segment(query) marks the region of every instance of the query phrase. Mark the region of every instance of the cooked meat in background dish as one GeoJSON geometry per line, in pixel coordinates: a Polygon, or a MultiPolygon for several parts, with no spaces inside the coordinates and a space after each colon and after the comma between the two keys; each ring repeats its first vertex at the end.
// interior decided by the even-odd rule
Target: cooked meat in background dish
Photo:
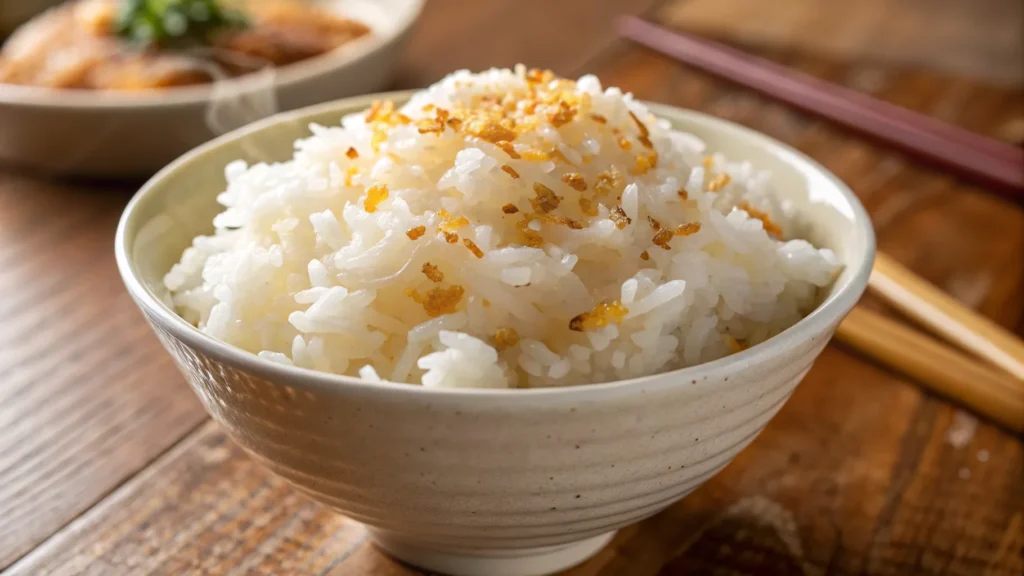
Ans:
{"type": "MultiPolygon", "coordinates": [[[[214,27],[209,25],[209,10],[205,8],[203,26],[187,27],[196,22],[184,22],[169,34],[163,30],[155,32],[142,21],[144,34],[139,34],[140,27],[126,18],[138,17],[138,12],[128,13],[129,8],[138,9],[146,1],[80,0],[47,11],[19,28],[0,51],[0,82],[53,88],[99,90],[145,90],[208,83],[220,77],[241,75],[268,66],[284,66],[321,55],[368,34],[370,30],[363,24],[340,17],[314,5],[293,0],[230,1],[224,3],[225,13],[238,14],[237,20],[214,27]]],[[[211,0],[192,0],[193,4],[218,8],[211,0]]]]}

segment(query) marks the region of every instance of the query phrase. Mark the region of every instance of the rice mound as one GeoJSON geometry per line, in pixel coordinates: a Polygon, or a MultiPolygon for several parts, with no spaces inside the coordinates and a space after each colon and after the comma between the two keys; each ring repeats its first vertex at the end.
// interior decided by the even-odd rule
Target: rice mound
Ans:
{"type": "Polygon", "coordinates": [[[275,164],[232,163],[226,167],[227,188],[217,199],[226,209],[214,218],[215,234],[197,237],[164,279],[178,313],[205,333],[274,362],[364,378],[442,387],[525,388],[604,382],[646,375],[717,359],[764,340],[791,326],[814,307],[841,267],[835,254],[792,237],[798,225],[771,193],[769,174],[706,151],[694,135],[678,132],[618,88],[603,89],[593,75],[570,81],[521,67],[479,73],[457,72],[419,93],[401,108],[378,102],[367,112],[345,116],[338,127],[311,126],[313,136],[296,142],[293,159],[275,164]]]}

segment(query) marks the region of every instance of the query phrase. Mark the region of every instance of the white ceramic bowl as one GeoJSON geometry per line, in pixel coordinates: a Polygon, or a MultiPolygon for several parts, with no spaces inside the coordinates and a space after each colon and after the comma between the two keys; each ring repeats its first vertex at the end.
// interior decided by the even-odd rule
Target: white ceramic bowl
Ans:
{"type": "Polygon", "coordinates": [[[347,44],[328,54],[274,70],[272,75],[258,74],[209,85],[139,92],[57,90],[0,83],[0,161],[48,172],[93,177],[128,177],[152,174],[177,157],[213,137],[275,113],[383,88],[389,80],[402,48],[421,9],[424,0],[314,0],[325,7],[362,22],[371,28],[371,35],[347,44]]]}
{"type": "MultiPolygon", "coordinates": [[[[237,158],[289,158],[294,139],[308,135],[308,123],[336,124],[341,115],[367,106],[372,97],[361,97],[282,115],[217,139],[177,160],[148,182],[127,207],[117,232],[116,259],[130,292],[208,410],[232,438],[266,466],[315,499],[367,525],[376,543],[407,562],[448,573],[496,576],[550,573],[584,560],[606,544],[616,529],[655,514],[688,494],[721,469],[760,432],[786,400],[864,290],[874,253],[873,229],[863,208],[847,187],[809,158],[761,134],[696,112],[651,104],[651,111],[706,140],[711,149],[773,171],[775,188],[794,202],[810,226],[810,240],[837,251],[846,268],[819,308],[781,335],[726,358],[691,368],[628,381],[568,388],[519,390],[430,389],[412,385],[378,384],[271,363],[204,335],[164,305],[161,278],[196,234],[210,233],[225,164],[237,158]]],[[[408,94],[388,95],[403,101],[408,94]]]]}

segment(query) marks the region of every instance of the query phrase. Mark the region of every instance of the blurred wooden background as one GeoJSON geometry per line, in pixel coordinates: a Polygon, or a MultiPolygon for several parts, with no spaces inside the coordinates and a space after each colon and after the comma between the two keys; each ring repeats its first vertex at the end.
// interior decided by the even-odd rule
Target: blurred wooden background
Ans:
{"type": "MultiPolygon", "coordinates": [[[[113,260],[112,241],[117,217],[136,185],[59,182],[0,166],[0,542],[0,568],[11,574],[417,574],[367,545],[361,527],[304,498],[251,461],[212,424],[123,291],[113,260]]],[[[615,38],[612,17],[624,11],[704,32],[794,68],[977,131],[1019,142],[1024,132],[1020,71],[1022,35],[1020,0],[872,0],[868,2],[719,0],[431,0],[403,62],[395,87],[422,87],[454,69],[529,64],[572,76],[590,72],[643,98],[705,111],[753,127],[806,151],[850,184],[873,214],[881,248],[969,305],[1022,334],[1024,330],[1024,209],[834,127],[615,38]]],[[[610,546],[571,575],[719,574],[936,574],[1021,576],[1024,567],[1024,443],[847,350],[832,344],[765,433],[719,476],[666,512],[622,531],[610,546]]]]}

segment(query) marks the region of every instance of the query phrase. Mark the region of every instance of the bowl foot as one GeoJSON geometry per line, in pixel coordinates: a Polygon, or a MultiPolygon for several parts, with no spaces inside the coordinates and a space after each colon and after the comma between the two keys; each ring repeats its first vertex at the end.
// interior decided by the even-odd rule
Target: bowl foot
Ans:
{"type": "Polygon", "coordinates": [[[561,571],[581,563],[596,554],[614,537],[615,531],[610,532],[576,542],[557,546],[512,550],[477,550],[460,553],[436,550],[405,542],[370,530],[372,541],[389,554],[402,561],[419,567],[453,576],[541,576],[561,571]]]}

